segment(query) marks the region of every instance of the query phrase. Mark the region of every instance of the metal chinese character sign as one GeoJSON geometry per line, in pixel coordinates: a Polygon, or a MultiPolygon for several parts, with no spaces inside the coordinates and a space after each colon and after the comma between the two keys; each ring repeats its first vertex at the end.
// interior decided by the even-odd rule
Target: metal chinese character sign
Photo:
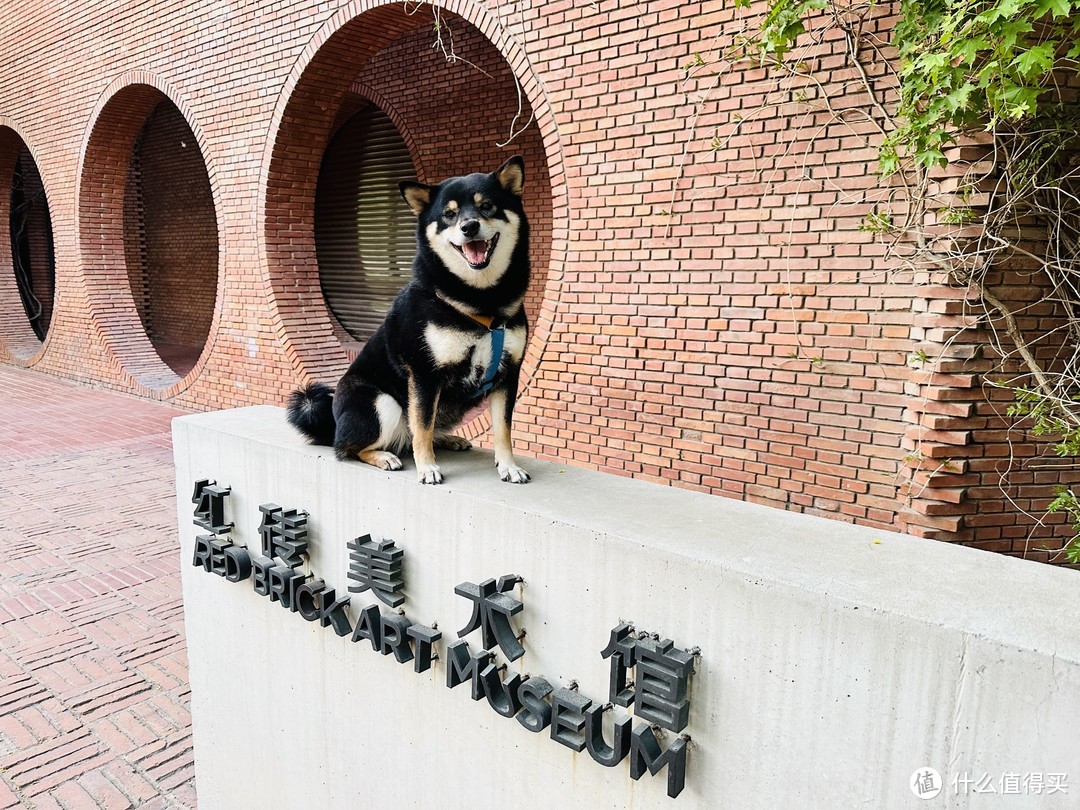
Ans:
{"type": "MultiPolygon", "coordinates": [[[[637,631],[628,621],[614,627],[600,656],[609,662],[609,703],[597,703],[579,692],[576,681],[559,688],[543,677],[513,672],[497,659],[498,650],[512,663],[527,652],[511,620],[523,612],[523,603],[511,594],[522,577],[507,575],[477,583],[463,582],[453,592],[471,602],[471,618],[445,650],[446,685],[452,688],[468,682],[472,700],[485,700],[498,715],[516,719],[522,728],[534,733],[547,732],[550,739],[578,752],[587,750],[593,761],[610,768],[629,758],[631,779],[667,770],[667,794],[674,798],[684,789],[688,738],[684,735],[663,747],[657,726],[678,733],[688,726],[690,715],[689,689],[698,650],[678,650],[671,640],[637,631]],[[479,630],[483,649],[473,653],[464,637],[479,630]],[[630,710],[607,720],[604,716],[616,706],[630,710]]],[[[384,612],[377,603],[353,610],[357,619],[350,618],[351,599],[302,569],[309,547],[308,512],[262,503],[258,533],[262,556],[254,555],[229,537],[234,525],[224,519],[230,489],[207,479],[195,482],[193,524],[212,533],[196,536],[192,564],[233,583],[251,579],[254,593],[353,642],[368,641],[373,650],[402,664],[411,662],[414,673],[426,673],[441,657],[436,646],[443,636],[433,621],[431,628],[411,621],[400,607],[405,601],[404,552],[392,541],[360,536],[348,542],[350,594],[369,593],[393,612],[384,612]]]]}
{"type": "Polygon", "coordinates": [[[473,612],[468,624],[457,635],[462,638],[477,629],[481,630],[483,648],[490,650],[497,645],[511,661],[521,658],[525,651],[510,623],[510,618],[522,610],[524,604],[506,594],[522,579],[514,575],[504,575],[497,581],[491,578],[477,585],[469,582],[462,583],[453,589],[455,593],[468,599],[473,603],[473,612]]]}
{"type": "Polygon", "coordinates": [[[350,552],[350,567],[347,577],[356,584],[349,586],[349,593],[362,593],[370,589],[377,598],[389,607],[399,607],[405,600],[405,596],[400,593],[404,584],[402,569],[403,550],[396,548],[393,541],[372,541],[369,534],[350,541],[347,545],[350,552]]]}

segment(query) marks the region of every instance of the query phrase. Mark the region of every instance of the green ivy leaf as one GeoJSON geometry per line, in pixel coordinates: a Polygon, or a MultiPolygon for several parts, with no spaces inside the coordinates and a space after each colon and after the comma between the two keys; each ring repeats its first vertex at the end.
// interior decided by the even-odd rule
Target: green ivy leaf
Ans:
{"type": "Polygon", "coordinates": [[[1010,20],[1016,17],[1019,13],[1022,0],[1002,0],[995,6],[993,6],[980,14],[976,18],[976,22],[991,26],[1001,20],[1010,20]]]}
{"type": "Polygon", "coordinates": [[[1012,120],[1018,120],[1034,113],[1036,108],[1038,97],[1044,92],[1042,88],[1017,85],[1006,86],[1001,96],[1003,112],[1006,117],[1012,120]]]}
{"type": "Polygon", "coordinates": [[[981,54],[983,52],[991,49],[991,44],[985,37],[975,37],[958,42],[954,50],[956,57],[966,64],[970,65],[974,64],[981,54]]]}
{"type": "Polygon", "coordinates": [[[994,32],[998,33],[999,39],[998,50],[1010,53],[1016,49],[1018,44],[1022,44],[1022,36],[1032,31],[1033,27],[1029,21],[1021,18],[1013,20],[995,27],[994,32]]]}
{"type": "Polygon", "coordinates": [[[1072,12],[1072,3],[1068,0],[1038,0],[1035,7],[1035,16],[1040,19],[1050,13],[1055,20],[1064,17],[1068,17],[1072,12]]]}
{"type": "Polygon", "coordinates": [[[928,149],[918,153],[915,159],[917,164],[927,168],[942,167],[946,165],[947,161],[945,156],[940,150],[934,149],[928,149]]]}
{"type": "Polygon", "coordinates": [[[975,89],[974,85],[970,83],[965,83],[952,91],[946,96],[944,100],[946,108],[954,115],[961,110],[967,107],[972,93],[975,89]]]}
{"type": "Polygon", "coordinates": [[[1030,48],[1015,58],[1011,64],[1020,76],[1026,79],[1039,77],[1049,72],[1053,68],[1054,54],[1058,43],[1052,39],[1039,45],[1030,48]]]}
{"type": "Polygon", "coordinates": [[[938,70],[948,64],[949,60],[949,53],[939,52],[937,53],[928,53],[923,55],[917,62],[919,71],[933,71],[938,70]]]}

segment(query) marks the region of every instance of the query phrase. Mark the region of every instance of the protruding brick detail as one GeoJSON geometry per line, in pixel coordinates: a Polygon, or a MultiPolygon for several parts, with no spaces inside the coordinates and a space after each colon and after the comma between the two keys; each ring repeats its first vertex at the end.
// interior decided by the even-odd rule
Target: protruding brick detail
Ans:
{"type": "MultiPolygon", "coordinates": [[[[957,542],[1043,560],[1051,558],[1043,546],[1057,547],[1070,535],[1061,515],[1044,514],[1056,486],[1080,482],[1080,469],[1053,459],[1050,437],[1035,437],[1026,423],[1007,415],[1014,398],[1011,389],[993,384],[1026,373],[1007,334],[1000,314],[982,298],[977,286],[958,283],[942,271],[922,278],[914,302],[912,372],[905,388],[909,398],[905,412],[904,465],[900,495],[905,501],[897,522],[906,531],[917,536],[957,542]]],[[[1007,257],[984,275],[990,294],[1016,314],[1017,327],[1032,340],[1032,352],[1049,371],[1059,367],[1063,318],[1038,274],[1016,257],[1007,257]]],[[[932,185],[937,205],[987,206],[989,199],[970,195],[961,200],[953,198],[964,169],[992,178],[988,146],[974,141],[953,148],[951,165],[932,185]]],[[[958,249],[979,236],[978,228],[935,223],[935,211],[929,212],[929,236],[958,249]]],[[[1040,232],[1015,234],[1032,241],[1027,247],[1037,253],[1040,232]]]]}
{"type": "Polygon", "coordinates": [[[974,370],[984,368],[982,341],[973,329],[976,319],[970,310],[966,289],[942,283],[923,286],[919,290],[921,297],[913,303],[916,313],[912,329],[913,345],[911,364],[916,368],[906,385],[909,403],[904,416],[908,423],[903,442],[907,475],[899,493],[907,505],[899,514],[899,522],[910,534],[941,539],[971,540],[970,532],[965,533],[959,508],[967,502],[966,487],[978,479],[967,475],[970,455],[980,449],[972,445],[972,425],[977,401],[982,398],[974,370]],[[951,328],[944,328],[933,314],[943,315],[942,310],[950,310],[951,328]]]}

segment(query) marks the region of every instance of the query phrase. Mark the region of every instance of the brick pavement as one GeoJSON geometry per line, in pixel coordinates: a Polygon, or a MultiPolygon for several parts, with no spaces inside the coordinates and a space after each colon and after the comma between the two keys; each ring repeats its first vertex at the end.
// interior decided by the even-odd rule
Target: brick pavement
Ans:
{"type": "Polygon", "coordinates": [[[195,808],[187,665],[176,538],[176,520],[169,423],[181,410],[124,395],[89,389],[31,371],[0,365],[0,808],[195,808]]]}

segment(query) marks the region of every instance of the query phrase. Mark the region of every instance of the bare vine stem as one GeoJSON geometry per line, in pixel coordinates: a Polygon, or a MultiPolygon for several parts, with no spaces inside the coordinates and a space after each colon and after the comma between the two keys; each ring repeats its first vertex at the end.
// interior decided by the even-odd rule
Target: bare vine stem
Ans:
{"type": "MultiPolygon", "coordinates": [[[[1076,123],[1065,127],[1059,123],[1013,132],[999,124],[985,137],[947,142],[943,149],[953,149],[949,173],[932,172],[909,154],[890,152],[900,169],[876,187],[850,192],[836,186],[837,195],[874,209],[863,230],[875,231],[884,249],[885,275],[905,275],[911,285],[965,286],[982,308],[965,312],[966,323],[947,326],[937,357],[918,360],[930,375],[956,342],[987,341],[992,370],[982,372],[985,385],[1010,388],[1019,401],[1000,414],[1012,448],[1012,431],[1054,433],[1046,425],[1076,432],[1080,454],[1080,163],[1076,123]],[[1035,299],[1023,291],[1023,273],[1031,273],[1030,285],[1042,291],[1035,299]],[[1037,397],[1045,411],[1023,406],[1022,392],[1037,397]],[[1011,380],[1001,383],[1000,375],[1010,369],[1011,380]],[[1006,273],[1021,273],[1019,284],[1006,273]]],[[[900,125],[897,110],[901,78],[890,44],[877,33],[876,21],[896,12],[896,5],[884,6],[872,0],[855,0],[848,6],[829,2],[794,50],[780,56],[754,38],[764,24],[749,11],[730,35],[732,41],[686,75],[710,69],[716,80],[687,115],[687,136],[673,183],[664,237],[670,236],[685,175],[704,112],[735,68],[767,68],[775,83],[757,106],[732,116],[725,131],[713,136],[712,153],[723,152],[750,122],[793,101],[805,103],[808,90],[815,110],[826,113],[826,122],[847,123],[862,115],[885,144],[900,125]],[[829,48],[838,31],[848,79],[821,75],[820,50],[829,48]],[[850,95],[856,88],[863,100],[852,105],[850,95]]],[[[1021,462],[1011,451],[999,483],[1005,499],[1021,511],[1010,490],[1009,475],[1021,462]]],[[[794,295],[789,292],[798,357],[805,353],[794,295]]],[[[801,131],[809,152],[828,125],[815,120],[812,130],[801,131]]],[[[950,472],[947,462],[925,470],[922,462],[916,467],[927,479],[950,472]]],[[[744,171],[768,175],[758,166],[759,153],[752,151],[744,171]]],[[[776,159],[781,164],[797,146],[793,137],[776,159]]],[[[927,485],[909,482],[908,497],[917,497],[927,485]]],[[[813,180],[813,172],[803,161],[798,179],[813,180]]],[[[832,185],[827,177],[814,180],[822,188],[832,185]]],[[[1080,499],[1075,517],[1080,529],[1080,499]]],[[[1045,521],[1032,514],[1036,526],[1045,521]]]]}
{"type": "MultiPolygon", "coordinates": [[[[490,79],[494,79],[489,72],[457,53],[454,45],[453,30],[443,18],[439,6],[426,0],[408,0],[405,4],[405,13],[411,16],[417,14],[426,6],[431,8],[433,19],[434,40],[431,47],[440,51],[447,62],[451,64],[461,63],[479,72],[490,79]],[[444,30],[447,34],[444,40],[444,30]]],[[[495,142],[499,148],[505,148],[529,128],[535,119],[535,112],[530,108],[530,114],[526,123],[517,126],[525,111],[525,98],[522,86],[516,75],[511,71],[517,98],[517,109],[510,123],[508,137],[503,141],[495,142]]]]}

